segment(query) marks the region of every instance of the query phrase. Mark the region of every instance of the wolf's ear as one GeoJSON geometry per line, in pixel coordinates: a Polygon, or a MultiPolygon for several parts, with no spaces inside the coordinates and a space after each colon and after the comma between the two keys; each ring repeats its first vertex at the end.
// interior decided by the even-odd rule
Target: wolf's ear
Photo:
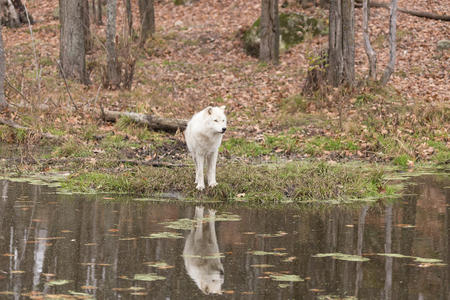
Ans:
{"type": "Polygon", "coordinates": [[[226,106],[224,105],[222,106],[219,107],[219,108],[224,111],[225,111],[226,106]]]}
{"type": "Polygon", "coordinates": [[[210,106],[209,105],[206,109],[207,112],[210,116],[212,113],[212,107],[210,106]]]}

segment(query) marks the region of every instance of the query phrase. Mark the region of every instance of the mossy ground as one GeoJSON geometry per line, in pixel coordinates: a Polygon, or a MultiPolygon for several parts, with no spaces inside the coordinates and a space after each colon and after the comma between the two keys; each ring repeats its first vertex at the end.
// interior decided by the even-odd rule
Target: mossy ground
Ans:
{"type": "MultiPolygon", "coordinates": [[[[59,55],[58,22],[55,18],[55,4],[41,7],[39,3],[30,3],[30,9],[42,9],[45,13],[33,27],[38,61],[27,27],[4,30],[8,83],[5,87],[7,99],[14,109],[1,115],[29,128],[31,132],[0,125],[0,142],[12,145],[8,151],[0,153],[2,170],[27,173],[63,170],[73,174],[67,183],[74,189],[90,189],[150,194],[167,191],[180,191],[191,197],[213,197],[232,200],[239,194],[256,201],[271,201],[358,197],[363,197],[385,189],[384,182],[370,179],[377,174],[381,164],[409,168],[422,164],[438,164],[447,167],[450,160],[449,120],[450,112],[443,83],[433,81],[433,97],[418,97],[424,89],[409,92],[402,78],[424,77],[415,85],[425,85],[442,63],[436,53],[420,50],[427,66],[410,63],[410,53],[415,53],[413,30],[407,28],[412,22],[400,24],[399,48],[411,49],[406,58],[399,55],[395,82],[403,82],[404,87],[383,87],[365,82],[363,72],[358,72],[358,85],[354,90],[324,97],[319,95],[303,96],[300,91],[308,66],[325,37],[308,37],[308,43],[298,44],[282,54],[279,67],[259,62],[245,55],[239,39],[240,29],[251,25],[260,13],[246,2],[237,2],[231,6],[218,10],[212,27],[205,27],[203,18],[195,18],[191,21],[201,23],[174,25],[180,16],[166,18],[179,8],[186,16],[201,9],[217,9],[206,2],[196,1],[194,6],[180,7],[165,2],[158,3],[159,24],[156,33],[141,47],[131,40],[131,50],[137,61],[132,90],[106,90],[101,87],[102,70],[105,62],[103,26],[93,26],[94,44],[86,60],[92,85],[85,86],[69,80],[67,85],[75,102],[70,101],[64,82],[60,76],[56,59],[59,55]],[[193,181],[194,168],[188,156],[181,132],[174,135],[151,131],[124,118],[115,124],[105,123],[94,112],[100,105],[105,108],[187,119],[195,112],[209,105],[226,105],[229,125],[221,150],[218,172],[219,187],[200,194],[195,191],[193,181]],[[124,160],[186,165],[169,169],[125,163],[124,160]],[[374,171],[361,174],[360,167],[344,166],[356,160],[374,171]],[[41,139],[39,132],[47,132],[62,138],[58,141],[41,139]],[[240,11],[239,23],[222,17],[240,11]],[[49,105],[50,110],[39,110],[41,104],[49,105]],[[75,111],[73,103],[80,109],[75,111]]],[[[385,48],[383,35],[377,49],[380,53],[385,48]]],[[[318,12],[318,18],[325,18],[326,12],[318,12]]],[[[121,35],[119,45],[125,44],[121,35]]],[[[443,34],[435,29],[435,35],[443,34]]],[[[383,15],[373,17],[384,19],[383,15]]]]}

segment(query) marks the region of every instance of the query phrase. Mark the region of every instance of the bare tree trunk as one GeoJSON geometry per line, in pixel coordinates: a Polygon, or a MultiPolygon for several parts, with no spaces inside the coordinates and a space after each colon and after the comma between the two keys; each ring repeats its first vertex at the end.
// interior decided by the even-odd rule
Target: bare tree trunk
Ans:
{"type": "Polygon", "coordinates": [[[105,85],[112,89],[119,88],[121,80],[120,68],[117,57],[115,38],[116,40],[116,22],[117,4],[117,0],[108,0],[107,5],[107,17],[106,40],[107,59],[106,74],[106,80],[105,85]]]}
{"type": "Polygon", "coordinates": [[[21,0],[0,0],[0,20],[2,24],[11,27],[17,27],[23,24],[28,24],[28,18],[30,19],[30,23],[34,23],[32,16],[29,14],[27,19],[27,13],[26,9],[21,0]]]}
{"type": "Polygon", "coordinates": [[[66,78],[70,78],[78,80],[83,83],[87,84],[88,80],[86,71],[85,56],[85,34],[83,16],[84,11],[83,6],[83,0],[60,0],[59,2],[61,30],[60,31],[60,55],[61,69],[66,78]]]}
{"type": "Polygon", "coordinates": [[[28,16],[27,18],[27,12],[25,7],[21,0],[11,0],[12,3],[17,12],[21,23],[23,24],[27,24],[28,22],[28,17],[30,20],[30,23],[33,24],[34,22],[33,18],[32,17],[28,11],[28,16]]]}
{"type": "Polygon", "coordinates": [[[329,19],[329,51],[328,55],[329,57],[328,80],[331,85],[336,86],[340,85],[343,71],[342,42],[342,32],[341,15],[342,17],[341,0],[330,0],[329,19]]]}
{"type": "Polygon", "coordinates": [[[131,37],[132,37],[133,27],[133,22],[132,15],[131,4],[130,0],[123,0],[125,8],[126,8],[126,12],[128,29],[128,36],[131,37]]]}
{"type": "Polygon", "coordinates": [[[21,23],[18,12],[17,12],[12,3],[11,0],[3,0],[1,1],[0,2],[1,24],[2,24],[9,27],[19,27],[21,23]]]}
{"type": "Polygon", "coordinates": [[[102,18],[102,0],[95,0],[93,1],[97,1],[97,7],[96,24],[99,25],[103,25],[102,18]]]}
{"type": "Polygon", "coordinates": [[[91,51],[92,47],[92,42],[90,26],[89,4],[88,0],[83,0],[83,26],[85,37],[85,48],[86,52],[87,52],[91,51]]]}
{"type": "Polygon", "coordinates": [[[8,107],[8,103],[6,102],[4,90],[4,81],[6,70],[6,61],[3,43],[2,30],[2,26],[0,23],[0,110],[4,109],[4,108],[8,107]]]}
{"type": "Polygon", "coordinates": [[[377,57],[375,52],[371,45],[370,41],[368,25],[369,15],[369,11],[370,9],[368,3],[369,0],[363,0],[363,34],[365,50],[368,57],[369,65],[369,77],[370,79],[375,81],[377,77],[376,74],[377,57]]]}
{"type": "Polygon", "coordinates": [[[343,81],[350,85],[353,85],[355,76],[354,71],[354,0],[330,0],[329,21],[329,50],[328,54],[329,58],[328,77],[329,83],[334,86],[339,86],[343,81]]]}
{"type": "Polygon", "coordinates": [[[384,72],[382,77],[381,82],[384,85],[388,82],[393,72],[395,67],[396,53],[396,24],[397,4],[397,0],[392,0],[391,2],[389,28],[389,35],[390,55],[389,62],[384,72]]]}
{"type": "Polygon", "coordinates": [[[279,25],[278,4],[278,0],[262,0],[261,10],[260,27],[260,53],[259,57],[260,61],[264,61],[268,62],[270,61],[275,64],[278,64],[279,58],[279,52],[280,34],[279,25]]]}
{"type": "Polygon", "coordinates": [[[139,6],[139,13],[140,15],[141,27],[140,44],[143,45],[147,39],[149,35],[152,35],[155,31],[155,23],[154,4],[154,0],[139,0],[138,4],[139,6]]]}
{"type": "Polygon", "coordinates": [[[95,0],[92,0],[92,17],[93,23],[95,22],[96,24],[96,4],[95,0]]]}
{"type": "Polygon", "coordinates": [[[345,81],[351,85],[353,85],[355,78],[355,72],[354,68],[355,64],[355,43],[354,20],[354,0],[342,0],[342,39],[343,60],[343,68],[345,81]]]}

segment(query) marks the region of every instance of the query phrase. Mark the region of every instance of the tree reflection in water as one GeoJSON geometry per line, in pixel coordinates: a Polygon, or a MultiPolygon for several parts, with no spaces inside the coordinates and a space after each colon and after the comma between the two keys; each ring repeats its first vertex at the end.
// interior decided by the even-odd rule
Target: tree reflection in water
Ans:
{"type": "Polygon", "coordinates": [[[415,179],[403,198],[386,205],[379,203],[354,208],[333,206],[325,209],[306,206],[300,209],[253,209],[236,206],[225,209],[242,217],[241,221],[235,222],[218,221],[213,210],[209,210],[209,217],[202,219],[204,209],[180,203],[159,203],[103,200],[104,196],[70,196],[58,195],[46,187],[0,180],[0,295],[13,294],[15,299],[33,296],[56,294],[70,295],[70,291],[89,294],[99,299],[129,298],[133,295],[142,295],[154,299],[197,299],[208,293],[223,293],[234,298],[316,299],[318,295],[352,296],[363,299],[379,298],[390,299],[449,299],[449,226],[450,204],[448,177],[423,176],[415,179]],[[334,252],[363,256],[371,261],[359,262],[313,257],[314,254],[334,252]],[[440,259],[445,265],[418,263],[409,258],[396,258],[376,255],[376,253],[389,253],[440,259]],[[169,229],[163,222],[194,217],[195,228],[169,229]],[[270,274],[294,274],[307,279],[303,282],[276,282],[270,274]],[[185,239],[146,238],[154,232],[179,231],[185,239]],[[147,274],[154,273],[165,280],[151,281],[134,280],[135,274],[147,274]],[[224,258],[214,257],[221,249],[224,258]],[[255,255],[256,251],[265,251],[267,255],[255,255]],[[197,258],[211,255],[208,259],[197,258]]]}

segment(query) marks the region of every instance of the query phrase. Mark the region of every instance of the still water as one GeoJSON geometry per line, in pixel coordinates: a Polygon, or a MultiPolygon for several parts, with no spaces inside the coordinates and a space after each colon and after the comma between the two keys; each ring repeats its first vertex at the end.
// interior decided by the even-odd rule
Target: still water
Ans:
{"type": "Polygon", "coordinates": [[[178,203],[139,201],[115,201],[113,196],[56,195],[54,188],[0,180],[0,299],[190,299],[211,298],[246,299],[449,299],[450,183],[448,176],[423,176],[411,179],[406,191],[407,195],[400,199],[373,203],[353,208],[333,206],[319,208],[310,205],[300,209],[262,209],[246,208],[241,205],[212,207],[178,203]]]}

